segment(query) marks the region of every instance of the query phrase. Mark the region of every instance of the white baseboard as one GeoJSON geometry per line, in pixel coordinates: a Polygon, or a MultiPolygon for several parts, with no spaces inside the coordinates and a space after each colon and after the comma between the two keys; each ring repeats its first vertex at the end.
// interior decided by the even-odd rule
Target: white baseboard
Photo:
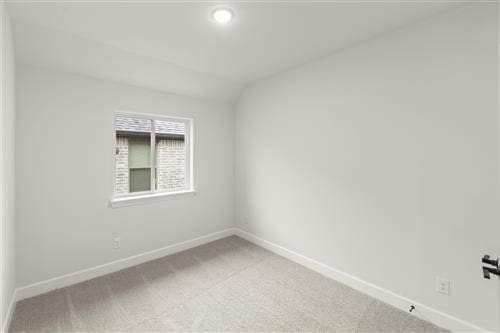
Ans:
{"type": "Polygon", "coordinates": [[[17,296],[16,301],[42,294],[52,290],[63,288],[77,283],[114,272],[165,256],[185,250],[235,234],[233,227],[224,230],[181,242],[161,248],[125,258],[97,266],[49,279],[15,289],[17,296]]]}
{"type": "Polygon", "coordinates": [[[17,298],[17,288],[13,293],[8,307],[5,320],[3,324],[2,331],[0,332],[4,332],[7,333],[11,322],[15,306],[17,298]]]}
{"type": "Polygon", "coordinates": [[[235,228],[236,235],[286,258],[317,272],[382,301],[404,311],[408,311],[410,305],[414,305],[417,311],[414,312],[416,316],[433,323],[439,326],[450,330],[454,332],[482,332],[488,331],[475,325],[435,309],[402,296],[346,273],[298,253],[266,240],[238,228],[235,228]]]}

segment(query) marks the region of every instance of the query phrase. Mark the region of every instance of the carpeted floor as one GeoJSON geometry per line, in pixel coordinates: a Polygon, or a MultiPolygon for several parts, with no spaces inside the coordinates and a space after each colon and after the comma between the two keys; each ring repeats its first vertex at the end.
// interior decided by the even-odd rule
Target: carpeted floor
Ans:
{"type": "Polygon", "coordinates": [[[390,332],[436,332],[442,329],[356,291],[237,237],[233,236],[189,250],[39,296],[18,302],[9,331],[87,332],[132,331],[136,332],[157,331],[257,331],[390,332]]]}

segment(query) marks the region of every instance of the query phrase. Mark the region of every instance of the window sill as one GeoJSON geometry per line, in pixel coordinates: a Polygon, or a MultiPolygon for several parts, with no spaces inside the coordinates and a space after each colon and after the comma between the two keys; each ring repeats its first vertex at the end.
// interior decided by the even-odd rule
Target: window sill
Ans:
{"type": "Polygon", "coordinates": [[[134,196],[114,198],[110,199],[110,207],[114,208],[138,205],[147,204],[167,200],[180,198],[191,197],[196,195],[196,190],[192,189],[193,190],[187,190],[175,192],[159,193],[150,194],[134,196]]]}

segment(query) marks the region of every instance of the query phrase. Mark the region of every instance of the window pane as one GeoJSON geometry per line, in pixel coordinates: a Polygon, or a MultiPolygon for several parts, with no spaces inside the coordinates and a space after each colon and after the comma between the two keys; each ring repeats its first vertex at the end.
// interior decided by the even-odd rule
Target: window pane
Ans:
{"type": "Polygon", "coordinates": [[[150,138],[149,136],[145,138],[129,138],[129,161],[130,179],[129,181],[130,185],[129,192],[149,191],[151,188],[151,147],[150,138]]]}
{"type": "Polygon", "coordinates": [[[144,168],[142,169],[130,169],[130,192],[135,192],[148,191],[150,190],[151,180],[151,169],[149,168],[144,168]]]}
{"type": "Polygon", "coordinates": [[[156,145],[156,190],[169,191],[184,189],[186,188],[186,151],[185,140],[186,130],[184,122],[166,121],[159,121],[155,121],[156,145]]]}
{"type": "Polygon", "coordinates": [[[115,119],[116,141],[117,142],[115,164],[115,194],[125,194],[130,192],[149,191],[151,188],[151,152],[150,145],[152,124],[151,120],[117,116],[115,119]]]}
{"type": "Polygon", "coordinates": [[[148,137],[143,139],[141,138],[133,138],[129,139],[129,169],[140,168],[151,168],[151,159],[150,138],[148,137]]]}

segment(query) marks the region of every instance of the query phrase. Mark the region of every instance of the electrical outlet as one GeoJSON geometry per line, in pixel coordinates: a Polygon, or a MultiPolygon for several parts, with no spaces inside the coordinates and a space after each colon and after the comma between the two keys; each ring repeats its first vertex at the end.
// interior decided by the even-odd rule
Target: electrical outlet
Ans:
{"type": "Polygon", "coordinates": [[[120,245],[121,240],[120,237],[117,237],[113,239],[113,249],[119,249],[121,244],[120,245]]]}
{"type": "Polygon", "coordinates": [[[439,277],[436,277],[436,292],[449,296],[450,294],[450,281],[447,279],[439,277]]]}

